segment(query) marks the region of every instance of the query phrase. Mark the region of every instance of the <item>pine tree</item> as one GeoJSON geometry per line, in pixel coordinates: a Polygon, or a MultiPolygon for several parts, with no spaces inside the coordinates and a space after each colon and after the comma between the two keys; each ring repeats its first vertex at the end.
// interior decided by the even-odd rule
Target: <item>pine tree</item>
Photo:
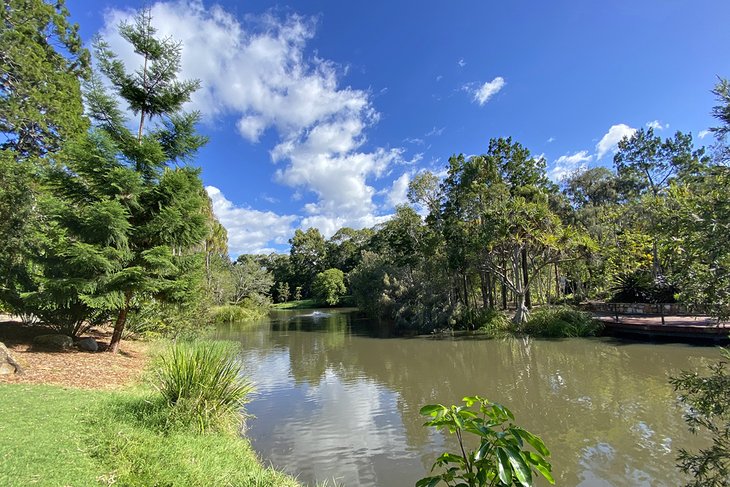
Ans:
{"type": "Polygon", "coordinates": [[[0,15],[0,132],[5,138],[0,148],[13,150],[17,160],[58,151],[63,141],[84,132],[88,126],[88,122],[83,116],[79,79],[88,73],[89,53],[82,45],[77,25],[70,25],[67,20],[69,13],[62,0],[52,4],[39,0],[4,0],[0,15]]]}
{"type": "Polygon", "coordinates": [[[199,117],[197,113],[184,113],[181,108],[200,83],[196,81],[179,81],[181,45],[168,38],[160,39],[152,26],[149,10],[142,10],[132,24],[122,23],[119,28],[123,38],[130,42],[141,59],[141,66],[133,73],[127,73],[123,64],[102,39],[95,39],[95,52],[102,73],[111,83],[116,97],[105,90],[100,76],[96,75],[87,86],[86,94],[90,113],[97,126],[118,148],[117,160],[123,161],[124,170],[132,170],[139,179],[139,191],[124,202],[130,229],[127,234],[128,248],[109,275],[105,288],[107,295],[106,301],[117,315],[109,351],[117,352],[130,310],[148,300],[189,304],[198,298],[204,278],[204,244],[211,228],[207,215],[208,200],[199,177],[199,170],[185,165],[207,140],[196,134],[194,126],[199,117]],[[126,103],[138,119],[135,133],[128,129],[117,99],[126,103]],[[149,125],[155,118],[158,124],[149,125]]]}

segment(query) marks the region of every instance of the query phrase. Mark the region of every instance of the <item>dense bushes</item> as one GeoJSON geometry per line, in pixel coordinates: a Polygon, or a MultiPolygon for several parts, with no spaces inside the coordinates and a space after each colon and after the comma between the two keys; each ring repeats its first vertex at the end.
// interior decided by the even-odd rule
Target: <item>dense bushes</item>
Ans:
{"type": "Polygon", "coordinates": [[[265,318],[268,312],[268,308],[266,307],[239,305],[223,305],[212,308],[213,322],[219,324],[240,322],[257,320],[265,318]]]}
{"type": "Polygon", "coordinates": [[[612,294],[611,301],[619,303],[672,303],[676,302],[675,295],[679,291],[663,277],[654,279],[649,271],[640,269],[632,272],[620,274],[616,276],[614,283],[610,290],[612,294]]]}
{"type": "Polygon", "coordinates": [[[535,310],[531,315],[527,322],[518,327],[516,331],[530,335],[545,337],[577,337],[594,336],[598,334],[602,327],[601,323],[593,318],[591,314],[589,313],[565,306],[558,307],[545,307],[535,310]]]}

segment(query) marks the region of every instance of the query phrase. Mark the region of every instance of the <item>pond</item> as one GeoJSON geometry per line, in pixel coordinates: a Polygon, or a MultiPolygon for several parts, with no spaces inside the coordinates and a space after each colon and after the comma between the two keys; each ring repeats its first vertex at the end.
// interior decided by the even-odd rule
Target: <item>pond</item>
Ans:
{"type": "Polygon", "coordinates": [[[551,450],[556,486],[676,486],[682,482],[675,460],[678,448],[695,449],[706,444],[706,439],[689,434],[682,419],[682,410],[667,379],[683,369],[701,370],[720,357],[717,348],[674,344],[636,343],[605,338],[564,340],[451,338],[388,338],[353,311],[333,310],[272,312],[271,318],[260,323],[223,326],[217,332],[218,338],[240,341],[245,370],[257,385],[257,392],[247,409],[254,417],[247,422],[247,434],[262,459],[310,484],[333,480],[348,487],[360,486],[399,487],[411,485],[427,474],[436,455],[454,446],[453,439],[425,428],[418,409],[428,403],[455,404],[465,395],[481,395],[511,408],[519,425],[540,436],[551,450]]]}

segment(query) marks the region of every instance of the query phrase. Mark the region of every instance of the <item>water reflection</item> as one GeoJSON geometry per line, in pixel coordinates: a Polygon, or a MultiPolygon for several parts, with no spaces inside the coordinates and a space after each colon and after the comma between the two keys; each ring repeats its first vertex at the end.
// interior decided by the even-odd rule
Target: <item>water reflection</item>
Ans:
{"type": "Polygon", "coordinates": [[[392,486],[414,485],[449,440],[424,428],[417,410],[429,402],[453,403],[465,395],[479,394],[510,406],[521,425],[543,437],[552,451],[557,485],[668,485],[679,484],[674,458],[677,445],[695,449],[702,440],[687,433],[667,377],[683,369],[698,369],[717,359],[714,348],[630,343],[601,339],[579,339],[548,341],[405,338],[384,339],[366,335],[364,324],[353,313],[329,312],[329,316],[280,311],[268,323],[241,329],[234,326],[219,330],[220,337],[241,341],[246,368],[258,385],[258,394],[248,410],[257,417],[250,422],[249,436],[262,457],[309,483],[335,477],[349,486],[365,485],[392,486]]]}

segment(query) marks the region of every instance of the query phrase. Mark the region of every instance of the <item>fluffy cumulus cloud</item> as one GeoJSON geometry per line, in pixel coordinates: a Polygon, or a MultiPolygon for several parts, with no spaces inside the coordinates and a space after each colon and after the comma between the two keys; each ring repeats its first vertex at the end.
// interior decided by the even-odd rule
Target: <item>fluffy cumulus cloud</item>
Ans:
{"type": "Polygon", "coordinates": [[[233,257],[243,253],[269,253],[275,250],[269,246],[272,242],[276,244],[285,244],[294,231],[293,226],[299,217],[292,215],[278,215],[272,212],[264,212],[249,208],[239,207],[230,202],[219,189],[213,186],[207,186],[206,190],[213,203],[213,211],[223,226],[227,229],[229,250],[233,257]]]}
{"type": "MultiPolygon", "coordinates": [[[[160,35],[173,37],[183,43],[182,77],[201,79],[201,89],[193,95],[191,108],[200,111],[205,119],[215,122],[223,117],[234,117],[236,130],[246,140],[256,144],[267,131],[275,131],[278,141],[271,151],[271,159],[279,165],[274,177],[277,182],[290,186],[305,195],[313,195],[316,201],[305,205],[302,226],[318,226],[326,234],[332,234],[341,224],[359,227],[380,221],[372,198],[376,192],[372,182],[384,175],[389,166],[402,160],[402,150],[397,148],[365,150],[366,130],[379,119],[368,92],[338,85],[337,65],[332,62],[305,54],[306,45],[316,32],[313,19],[292,15],[282,19],[269,15],[248,17],[245,24],[219,6],[207,7],[195,0],[175,2],[157,2],[151,8],[153,22],[160,35]]],[[[105,25],[101,33],[129,66],[138,66],[138,58],[116,32],[116,26],[120,21],[132,19],[133,11],[111,10],[106,14],[105,25]]],[[[226,219],[216,212],[234,239],[239,229],[232,229],[232,214],[241,219],[254,216],[251,211],[220,203],[216,208],[228,210],[226,219]]],[[[241,238],[237,244],[256,245],[279,237],[277,225],[268,234],[265,227],[256,232],[242,231],[241,235],[263,234],[260,239],[241,238]]],[[[292,222],[294,217],[279,217],[277,224],[292,222]]]]}
{"type": "Polygon", "coordinates": [[[699,130],[698,137],[701,139],[703,139],[712,132],[708,131],[710,130],[701,130],[700,132],[699,130]]]}
{"type": "Polygon", "coordinates": [[[610,127],[609,131],[603,136],[596,146],[596,160],[600,160],[609,152],[616,152],[618,143],[625,137],[631,137],[637,130],[625,124],[618,124],[610,127]]]}
{"type": "Polygon", "coordinates": [[[503,77],[497,77],[490,81],[486,82],[480,86],[468,85],[464,87],[465,91],[471,93],[475,102],[482,106],[486,103],[505,86],[506,83],[503,77]]]}
{"type": "Polygon", "coordinates": [[[408,187],[412,176],[408,173],[403,173],[400,177],[393,181],[392,185],[387,194],[387,203],[392,207],[396,207],[396,206],[407,202],[407,197],[408,187]]]}
{"type": "Polygon", "coordinates": [[[587,163],[593,160],[593,156],[584,150],[571,154],[567,154],[560,157],[555,161],[549,172],[549,177],[555,181],[559,181],[563,179],[571,173],[577,170],[585,169],[587,167],[587,163]]]}

